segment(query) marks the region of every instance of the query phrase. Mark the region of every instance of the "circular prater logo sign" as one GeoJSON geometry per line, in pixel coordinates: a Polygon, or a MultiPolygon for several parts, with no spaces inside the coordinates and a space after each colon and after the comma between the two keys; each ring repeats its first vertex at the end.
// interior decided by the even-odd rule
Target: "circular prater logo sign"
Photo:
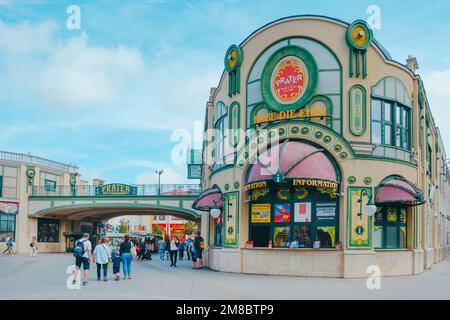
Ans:
{"type": "Polygon", "coordinates": [[[271,82],[272,95],[278,103],[285,104],[291,104],[296,102],[303,96],[308,85],[309,77],[307,68],[303,61],[299,57],[293,56],[286,56],[277,63],[272,73],[271,82]]]}

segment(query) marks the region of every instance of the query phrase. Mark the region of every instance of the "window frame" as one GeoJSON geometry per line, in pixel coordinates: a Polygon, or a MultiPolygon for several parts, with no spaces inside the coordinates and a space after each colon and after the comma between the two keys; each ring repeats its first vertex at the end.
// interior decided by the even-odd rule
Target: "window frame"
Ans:
{"type": "Polygon", "coordinates": [[[376,123],[380,124],[381,128],[381,139],[380,145],[396,148],[408,151],[411,151],[412,142],[412,124],[411,126],[412,119],[411,108],[402,104],[397,101],[383,98],[371,96],[371,143],[373,144],[374,139],[373,132],[373,124],[376,123]],[[374,120],[373,115],[373,105],[374,101],[378,101],[381,103],[380,108],[380,119],[374,120]],[[385,106],[386,104],[391,106],[390,115],[390,119],[386,120],[385,106]],[[390,143],[386,143],[386,127],[390,126],[390,136],[389,134],[390,143]],[[399,143],[397,143],[397,131],[400,130],[399,143]],[[399,115],[397,114],[397,110],[399,110],[399,115]],[[404,116],[405,112],[408,115],[404,116]]]}
{"type": "MultiPolygon", "coordinates": [[[[12,233],[13,237],[13,242],[15,242],[16,236],[16,231],[17,215],[15,214],[11,214],[3,213],[4,212],[0,213],[0,227],[2,222],[5,222],[7,227],[6,226],[6,230],[1,230],[1,227],[0,230],[0,234],[4,233],[7,234],[12,233]],[[11,231],[8,227],[10,224],[11,222],[13,226],[12,230],[11,231]],[[14,219],[9,219],[12,217],[14,217],[14,219]]],[[[4,242],[2,238],[1,242],[4,242]]]]}
{"type": "Polygon", "coordinates": [[[44,180],[44,188],[45,192],[56,192],[56,186],[57,184],[55,180],[45,179],[44,180]],[[49,184],[47,183],[52,183],[51,189],[48,188],[49,184]]]}
{"type": "Polygon", "coordinates": [[[37,238],[38,242],[49,243],[59,243],[60,233],[60,221],[57,219],[42,218],[38,218],[37,238]],[[51,224],[56,224],[57,226],[57,230],[55,239],[52,241],[47,241],[48,239],[48,235],[46,234],[44,238],[43,232],[41,229],[42,224],[43,225],[49,225],[51,224]]]}
{"type": "Polygon", "coordinates": [[[407,208],[398,206],[392,206],[390,207],[382,207],[378,212],[377,210],[376,216],[380,211],[382,215],[382,220],[378,221],[374,216],[374,221],[373,228],[378,227],[382,227],[381,247],[374,247],[375,250],[392,250],[407,249],[408,247],[407,238],[408,240],[408,225],[407,208]],[[397,247],[388,247],[387,244],[388,243],[387,227],[396,227],[396,239],[397,247]],[[387,221],[387,209],[395,209],[396,211],[397,221],[387,221]],[[401,247],[401,229],[405,227],[405,245],[401,247]],[[400,221],[400,215],[403,208],[405,211],[405,215],[404,222],[400,221]]]}

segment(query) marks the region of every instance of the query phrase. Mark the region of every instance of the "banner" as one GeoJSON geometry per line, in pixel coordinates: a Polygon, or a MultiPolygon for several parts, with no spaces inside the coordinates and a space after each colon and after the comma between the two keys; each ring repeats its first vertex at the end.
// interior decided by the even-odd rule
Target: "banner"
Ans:
{"type": "Polygon", "coordinates": [[[309,202],[303,202],[301,203],[296,203],[294,204],[295,208],[294,213],[295,214],[294,218],[294,222],[301,222],[306,223],[311,222],[311,203],[309,202]]]}
{"type": "Polygon", "coordinates": [[[251,208],[251,222],[254,223],[270,223],[271,205],[272,204],[252,204],[251,208]]]}
{"type": "Polygon", "coordinates": [[[282,204],[275,204],[274,222],[277,223],[286,223],[291,221],[291,211],[290,204],[286,203],[282,204]]]}
{"type": "Polygon", "coordinates": [[[17,216],[19,209],[19,203],[16,202],[0,201],[0,213],[11,214],[16,214],[17,216]]]}

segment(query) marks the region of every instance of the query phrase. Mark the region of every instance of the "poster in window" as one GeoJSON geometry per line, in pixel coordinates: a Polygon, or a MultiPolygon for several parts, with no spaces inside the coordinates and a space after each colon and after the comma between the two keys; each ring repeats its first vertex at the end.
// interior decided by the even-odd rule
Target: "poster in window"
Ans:
{"type": "Polygon", "coordinates": [[[311,203],[309,202],[302,202],[300,203],[296,203],[294,204],[295,208],[294,212],[295,210],[294,222],[306,223],[311,222],[311,203]]]}
{"type": "Polygon", "coordinates": [[[316,214],[317,222],[334,222],[336,218],[336,204],[334,203],[320,203],[316,204],[316,214]]]}
{"type": "Polygon", "coordinates": [[[271,204],[252,204],[251,215],[251,222],[254,223],[270,223],[271,204]]]}
{"type": "Polygon", "coordinates": [[[274,230],[274,246],[277,247],[289,247],[290,245],[290,227],[275,227],[274,230]]]}
{"type": "Polygon", "coordinates": [[[276,223],[287,223],[291,221],[291,213],[290,204],[286,203],[282,204],[275,204],[275,208],[274,221],[276,223]]]}

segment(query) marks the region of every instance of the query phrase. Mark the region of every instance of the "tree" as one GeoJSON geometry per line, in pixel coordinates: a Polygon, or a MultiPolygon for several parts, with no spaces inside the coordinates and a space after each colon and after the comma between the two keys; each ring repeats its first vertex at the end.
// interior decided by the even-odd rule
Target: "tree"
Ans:
{"type": "Polygon", "coordinates": [[[164,232],[162,228],[160,226],[156,225],[155,224],[152,228],[152,233],[154,233],[162,236],[164,232]]]}
{"type": "Polygon", "coordinates": [[[119,222],[119,231],[120,233],[124,233],[128,232],[128,228],[129,220],[127,220],[124,218],[122,218],[119,222]]]}
{"type": "Polygon", "coordinates": [[[190,235],[194,233],[194,229],[195,231],[198,227],[196,222],[192,221],[188,221],[183,224],[183,230],[186,235],[190,235]]]}

